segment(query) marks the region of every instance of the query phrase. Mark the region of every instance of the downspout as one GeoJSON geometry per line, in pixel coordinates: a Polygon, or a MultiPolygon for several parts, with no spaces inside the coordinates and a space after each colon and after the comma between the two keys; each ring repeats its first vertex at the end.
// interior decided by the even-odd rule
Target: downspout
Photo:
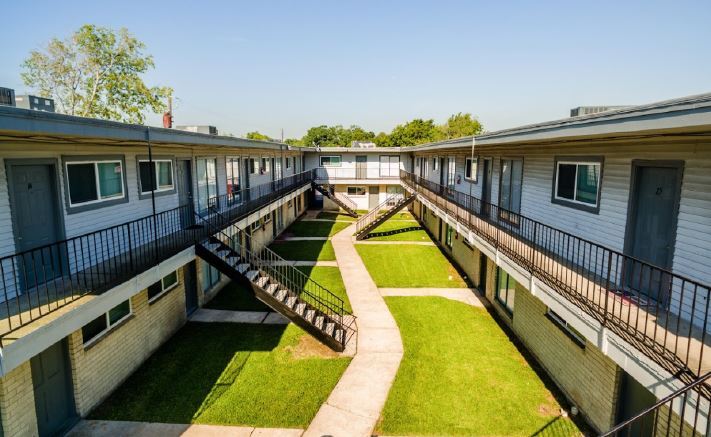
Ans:
{"type": "MultiPolygon", "coordinates": [[[[475,148],[476,140],[474,135],[472,138],[471,157],[471,162],[473,166],[475,153],[475,148]]],[[[475,177],[473,179],[477,181],[478,184],[478,173],[479,163],[477,158],[477,163],[476,174],[472,175],[475,177]]],[[[471,181],[469,184],[469,195],[473,197],[473,185],[474,185],[471,181]]],[[[466,164],[465,166],[465,174],[466,172],[466,164]]]]}

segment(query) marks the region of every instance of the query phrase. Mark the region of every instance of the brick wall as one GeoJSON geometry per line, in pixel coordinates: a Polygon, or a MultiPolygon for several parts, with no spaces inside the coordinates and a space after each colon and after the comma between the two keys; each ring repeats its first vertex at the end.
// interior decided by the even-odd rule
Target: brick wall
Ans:
{"type": "Polygon", "coordinates": [[[69,351],[75,400],[77,411],[81,416],[85,416],[104,399],[133,372],[166,340],[185,323],[184,268],[179,269],[179,285],[172,289],[152,303],[148,302],[147,290],[143,290],[131,298],[132,316],[106,333],[94,343],[85,348],[81,329],[69,335],[69,351]]]}
{"type": "Polygon", "coordinates": [[[4,437],[15,436],[36,436],[38,432],[35,409],[34,395],[30,362],[27,361],[11,371],[6,375],[0,379],[0,415],[2,422],[2,429],[4,437]]]}

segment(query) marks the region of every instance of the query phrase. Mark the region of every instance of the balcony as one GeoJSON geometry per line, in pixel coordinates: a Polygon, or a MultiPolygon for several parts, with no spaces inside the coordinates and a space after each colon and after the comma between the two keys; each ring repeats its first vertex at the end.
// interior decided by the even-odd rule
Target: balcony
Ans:
{"type": "MultiPolygon", "coordinates": [[[[711,352],[709,348],[709,286],[650,264],[516,213],[503,209],[474,197],[423,179],[411,173],[401,171],[401,181],[407,189],[416,193],[456,220],[467,229],[548,286],[630,344],[687,385],[711,370],[711,352]]],[[[703,383],[702,390],[709,396],[708,386],[703,383]]]]}
{"type": "Polygon", "coordinates": [[[379,166],[375,167],[321,167],[314,169],[315,176],[314,176],[316,183],[330,183],[337,182],[343,184],[372,183],[376,182],[391,183],[398,180],[400,171],[399,167],[389,166],[379,166]]]}
{"type": "MultiPolygon", "coordinates": [[[[168,259],[207,237],[211,231],[201,224],[192,203],[132,221],[0,258],[0,343],[3,347],[37,327],[37,322],[57,317],[168,259]]],[[[207,209],[200,212],[202,216],[219,213],[230,224],[313,181],[313,171],[307,171],[290,177],[209,199],[207,209]]]]}

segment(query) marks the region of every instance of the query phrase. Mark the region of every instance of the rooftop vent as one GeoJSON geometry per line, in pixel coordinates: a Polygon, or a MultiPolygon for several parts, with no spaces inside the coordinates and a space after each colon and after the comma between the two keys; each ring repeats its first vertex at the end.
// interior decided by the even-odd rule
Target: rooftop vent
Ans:
{"type": "Polygon", "coordinates": [[[206,134],[214,135],[218,135],[218,131],[215,126],[207,125],[179,125],[174,127],[177,129],[190,132],[206,134]]]}
{"type": "Polygon", "coordinates": [[[617,105],[619,106],[581,106],[574,108],[570,110],[570,117],[575,117],[605,112],[620,109],[627,108],[631,106],[617,105]]]}
{"type": "Polygon", "coordinates": [[[0,105],[15,106],[15,97],[14,90],[9,88],[0,87],[0,105]]]}

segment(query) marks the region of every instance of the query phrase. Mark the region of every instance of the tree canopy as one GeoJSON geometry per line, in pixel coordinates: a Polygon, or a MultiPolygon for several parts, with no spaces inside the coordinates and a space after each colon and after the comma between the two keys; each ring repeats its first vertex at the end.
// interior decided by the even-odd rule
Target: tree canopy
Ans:
{"type": "Polygon", "coordinates": [[[173,94],[170,87],[148,87],[140,76],[155,67],[153,57],[144,53],[145,45],[134,37],[124,27],[118,31],[86,24],[64,40],[52,39],[43,50],[32,51],[23,64],[22,78],[26,85],[34,88],[40,96],[54,99],[57,104],[57,110],[67,114],[136,123],[144,123],[146,110],[161,114],[166,108],[165,98],[173,94]]]}
{"type": "Polygon", "coordinates": [[[329,147],[334,146],[350,146],[352,141],[371,141],[380,147],[405,147],[447,139],[475,135],[482,132],[483,128],[480,122],[469,113],[459,113],[451,115],[443,125],[437,125],[433,119],[415,119],[397,126],[389,133],[381,132],[376,135],[372,131],[367,131],[358,126],[353,126],[344,129],[341,125],[331,126],[323,125],[311,128],[307,132],[301,139],[288,139],[284,142],[293,145],[329,147]]]}
{"type": "Polygon", "coordinates": [[[249,132],[246,134],[246,138],[249,139],[258,140],[262,140],[266,141],[273,140],[268,136],[263,134],[257,131],[252,131],[254,132],[249,132]]]}

